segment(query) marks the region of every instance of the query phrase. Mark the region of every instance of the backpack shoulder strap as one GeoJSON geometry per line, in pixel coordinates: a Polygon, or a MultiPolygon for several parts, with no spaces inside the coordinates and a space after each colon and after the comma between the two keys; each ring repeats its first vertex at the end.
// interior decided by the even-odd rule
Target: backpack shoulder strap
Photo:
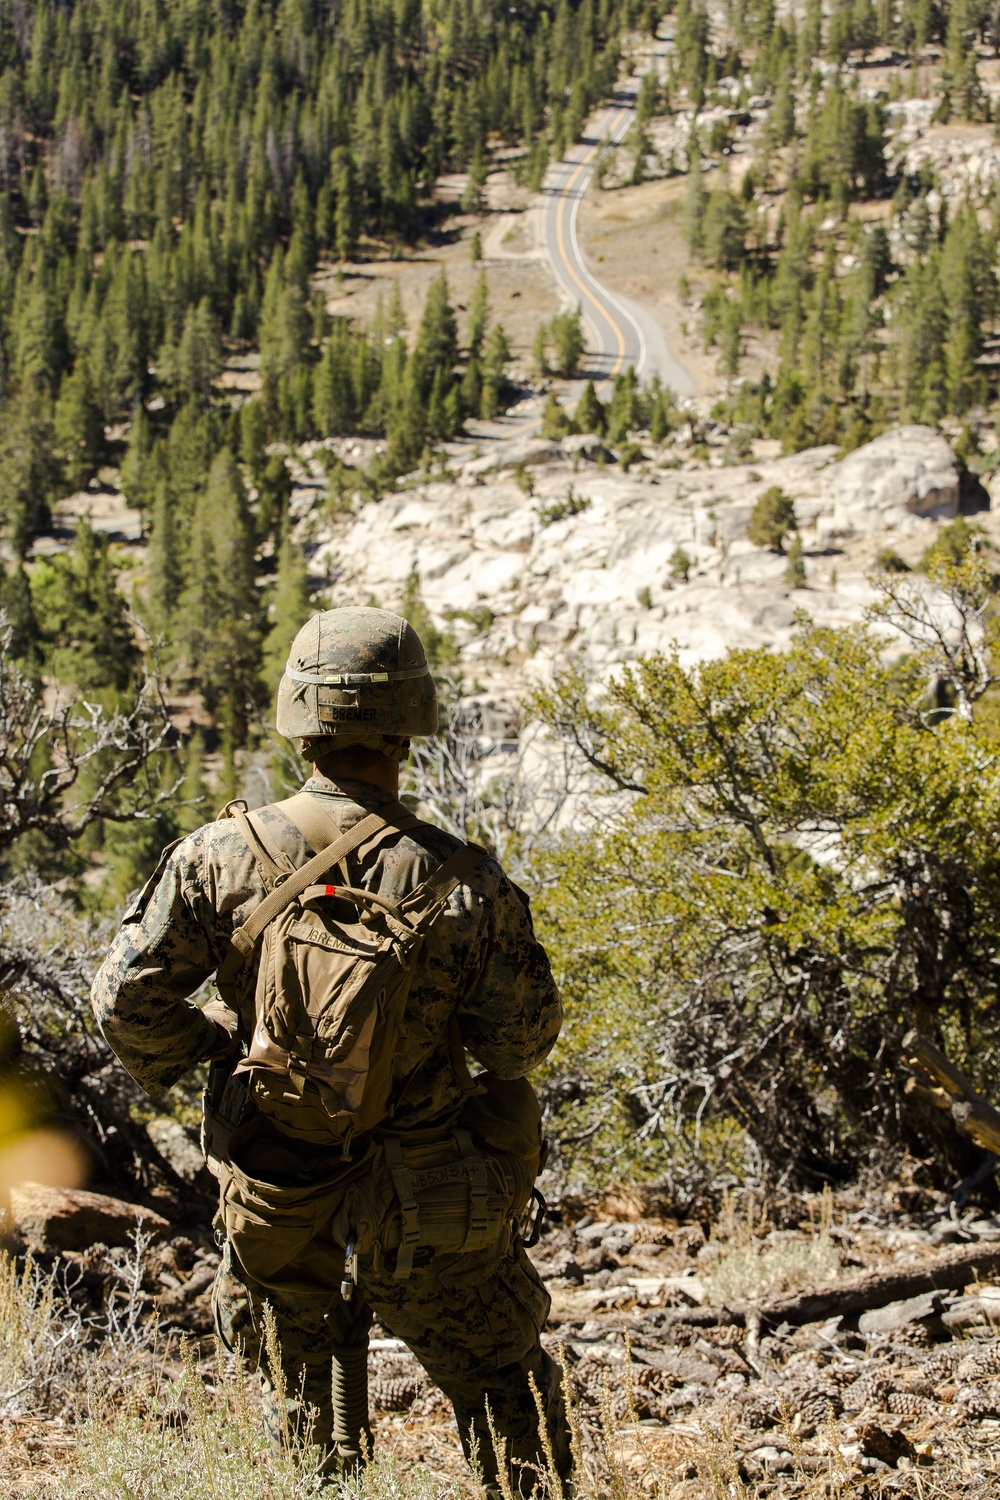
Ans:
{"type": "Polygon", "coordinates": [[[254,910],[244,925],[233,930],[229,948],[218,971],[217,982],[221,984],[231,983],[254,947],[257,939],[269,923],[310,885],[316,883],[329,868],[374,836],[395,828],[397,824],[390,824],[379,813],[371,812],[348,832],[343,833],[292,874],[280,881],[254,910]]]}
{"type": "Polygon", "coordinates": [[[244,799],[235,799],[227,804],[218,819],[232,818],[237,824],[257,865],[266,888],[269,893],[282,878],[294,872],[296,867],[286,853],[280,849],[263,824],[256,821],[248,811],[247,804],[244,799]]]}
{"type": "Polygon", "coordinates": [[[465,844],[456,849],[436,870],[401,903],[402,909],[419,930],[425,931],[430,927],[454,889],[465,880],[482,861],[490,857],[487,851],[474,844],[465,844]]]}
{"type": "MultiPolygon", "coordinates": [[[[322,804],[320,799],[306,792],[299,792],[291,797],[272,805],[291,821],[314,850],[323,849],[341,836],[341,829],[335,820],[322,804]]],[[[397,801],[392,801],[378,811],[385,824],[384,833],[402,831],[418,825],[420,820],[397,801]]]]}

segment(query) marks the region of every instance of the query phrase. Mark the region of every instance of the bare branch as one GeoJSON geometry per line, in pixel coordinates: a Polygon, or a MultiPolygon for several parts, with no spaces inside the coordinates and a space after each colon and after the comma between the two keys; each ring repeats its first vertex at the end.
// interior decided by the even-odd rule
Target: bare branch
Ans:
{"type": "Polygon", "coordinates": [[[116,822],[150,819],[173,798],[177,788],[142,787],[141,774],[151,760],[165,746],[172,731],[159,679],[155,674],[143,681],[128,706],[112,711],[54,688],[42,689],[24,674],[11,654],[12,632],[0,618],[0,852],[31,829],[41,832],[58,847],[65,847],[97,819],[116,822]],[[127,788],[133,794],[123,802],[120,795],[127,788]]]}

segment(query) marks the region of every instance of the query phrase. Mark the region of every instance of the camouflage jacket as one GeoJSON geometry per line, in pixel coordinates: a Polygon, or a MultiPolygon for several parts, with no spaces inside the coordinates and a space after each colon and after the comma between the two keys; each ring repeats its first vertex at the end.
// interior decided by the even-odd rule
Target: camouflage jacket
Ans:
{"type": "MultiPolygon", "coordinates": [[[[393,1098],[403,1095],[394,1122],[403,1127],[424,1125],[454,1111],[463,1100],[449,1038],[450,1017],[454,1012],[465,1047],[480,1064],[507,1079],[522,1076],[546,1057],[559,1033],[561,1008],[546,953],[534,935],[527,899],[493,859],[485,859],[453,894],[424,942],[403,1016],[393,1074],[393,1098]]],[[[165,1090],[199,1062],[218,1052],[219,1028],[189,999],[223,962],[234,926],[242,925],[266,893],[256,863],[236,822],[225,819],[206,825],[166,849],[155,872],[127,911],[92,988],[92,1003],[103,1034],[126,1069],[149,1093],[165,1090]]],[[[349,856],[350,882],[397,902],[428,876],[458,845],[452,836],[426,823],[386,840],[363,857],[349,856]]],[[[306,785],[344,830],[393,799],[369,785],[312,777],[306,785]]],[[[261,809],[255,815],[297,866],[313,852],[293,824],[277,809],[261,809]]],[[[255,974],[251,966],[237,996],[244,1029],[252,1032],[255,974]]]]}

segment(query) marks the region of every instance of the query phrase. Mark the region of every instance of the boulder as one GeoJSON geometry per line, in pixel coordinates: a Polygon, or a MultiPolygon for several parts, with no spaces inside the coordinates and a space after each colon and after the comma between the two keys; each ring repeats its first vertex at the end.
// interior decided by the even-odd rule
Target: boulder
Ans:
{"type": "Polygon", "coordinates": [[[217,1191],[217,1183],[209,1170],[196,1135],[171,1117],[157,1117],[146,1125],[146,1132],[155,1150],[181,1181],[201,1193],[214,1196],[217,1191]]]}
{"type": "Polygon", "coordinates": [[[572,434],[561,440],[561,446],[565,455],[571,459],[576,457],[591,462],[597,462],[602,458],[606,461],[614,461],[613,455],[598,435],[590,433],[572,434]]]}
{"type": "Polygon", "coordinates": [[[868,577],[880,547],[894,546],[912,563],[932,539],[940,517],[957,513],[959,470],[946,440],[928,427],[908,426],[883,435],[843,459],[831,444],[787,456],[759,453],[749,462],[713,468],[690,460],[644,473],[590,462],[598,441],[588,434],[553,442],[522,434],[483,442],[483,455],[464,464],[457,483],[433,479],[354,514],[333,517],[310,538],[312,574],[337,579],[338,598],[359,603],[372,596],[388,604],[401,598],[409,574],[418,574],[426,608],[452,631],[486,693],[523,701],[525,683],[543,682],[572,656],[585,655],[589,674],[602,680],[626,661],[677,646],[684,664],[719,656],[733,645],[779,649],[789,644],[801,606],[823,627],[860,621],[874,594],[868,577]],[[786,558],[750,545],[745,532],[756,501],[773,485],[791,496],[806,555],[808,593],[789,589],[786,558]],[[533,485],[515,484],[510,468],[518,461],[528,464],[533,485]],[[677,554],[688,560],[686,582],[677,554]]]}
{"type": "Polygon", "coordinates": [[[10,1217],[14,1227],[31,1248],[64,1251],[83,1250],[98,1242],[111,1246],[127,1246],[139,1223],[145,1233],[159,1239],[169,1233],[171,1226],[165,1218],[149,1208],[80,1189],[55,1188],[28,1182],[10,1190],[10,1217]]]}
{"type": "Polygon", "coordinates": [[[506,469],[513,469],[520,465],[526,468],[537,467],[559,462],[566,456],[559,442],[536,437],[506,439],[491,445],[487,453],[462,465],[464,473],[473,476],[506,469]]]}
{"type": "Polygon", "coordinates": [[[917,517],[939,520],[957,516],[959,501],[959,471],[953,452],[944,438],[931,427],[912,425],[895,428],[853,452],[825,471],[826,513],[821,519],[818,528],[829,536],[869,532],[878,526],[905,527],[917,517]]]}

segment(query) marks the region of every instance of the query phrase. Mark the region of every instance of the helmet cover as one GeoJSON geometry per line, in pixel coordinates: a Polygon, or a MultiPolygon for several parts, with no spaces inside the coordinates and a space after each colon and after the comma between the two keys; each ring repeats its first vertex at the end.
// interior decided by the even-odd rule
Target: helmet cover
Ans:
{"type": "Polygon", "coordinates": [[[357,739],[372,736],[424,736],[436,733],[438,726],[436,689],[419,636],[406,619],[388,611],[366,607],[342,607],[318,612],[297,632],[277,694],[276,727],[287,738],[318,736],[357,739]]]}

